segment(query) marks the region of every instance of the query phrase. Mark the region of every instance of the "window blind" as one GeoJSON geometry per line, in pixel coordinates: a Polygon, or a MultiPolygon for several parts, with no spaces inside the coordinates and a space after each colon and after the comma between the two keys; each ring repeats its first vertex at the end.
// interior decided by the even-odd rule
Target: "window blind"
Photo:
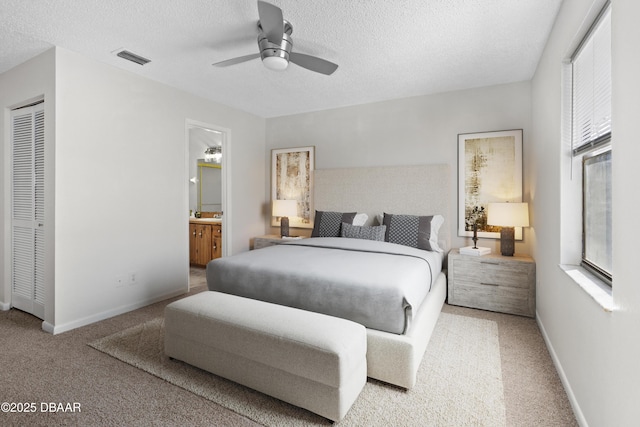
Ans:
{"type": "Polygon", "coordinates": [[[572,60],[573,87],[572,92],[573,115],[572,120],[572,146],[574,155],[580,154],[589,149],[609,142],[611,135],[611,21],[610,6],[607,5],[592,28],[574,54],[572,60]]]}

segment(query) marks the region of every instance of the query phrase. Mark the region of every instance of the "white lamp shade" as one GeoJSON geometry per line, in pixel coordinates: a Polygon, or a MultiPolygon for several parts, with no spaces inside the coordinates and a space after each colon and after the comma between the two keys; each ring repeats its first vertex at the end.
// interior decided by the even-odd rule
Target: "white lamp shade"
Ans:
{"type": "Polygon", "coordinates": [[[488,203],[487,224],[490,225],[508,227],[525,227],[529,226],[528,203],[488,203]]]}
{"type": "Polygon", "coordinates": [[[273,200],[272,215],[278,217],[293,217],[297,216],[297,200],[273,200]]]}

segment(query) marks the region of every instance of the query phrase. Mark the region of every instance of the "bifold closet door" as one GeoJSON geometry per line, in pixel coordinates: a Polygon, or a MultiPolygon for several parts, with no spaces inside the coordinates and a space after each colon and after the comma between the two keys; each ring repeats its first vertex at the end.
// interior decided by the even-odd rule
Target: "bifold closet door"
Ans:
{"type": "Polygon", "coordinates": [[[44,209],[44,103],[11,111],[12,170],[12,221],[11,228],[12,240],[11,244],[12,258],[12,306],[43,319],[45,302],[44,275],[44,230],[45,226],[44,209]]]}

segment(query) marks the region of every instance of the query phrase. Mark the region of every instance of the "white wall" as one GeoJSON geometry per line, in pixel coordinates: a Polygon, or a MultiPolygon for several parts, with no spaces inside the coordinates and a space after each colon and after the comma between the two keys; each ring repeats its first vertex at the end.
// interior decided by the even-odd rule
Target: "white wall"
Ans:
{"type": "Polygon", "coordinates": [[[56,333],[110,316],[187,290],[188,274],[188,186],[186,120],[210,123],[230,130],[231,174],[232,252],[247,251],[250,237],[262,233],[264,229],[261,207],[264,202],[264,119],[226,107],[59,48],[55,52],[55,223],[55,315],[46,319],[56,333]],[[116,277],[121,276],[127,280],[134,272],[137,284],[115,287],[116,277]]]}
{"type": "MultiPolygon", "coordinates": [[[[453,247],[467,246],[473,243],[470,238],[457,237],[457,134],[510,129],[523,129],[524,139],[524,158],[529,154],[531,105],[529,82],[518,83],[395,100],[303,114],[267,119],[266,144],[267,183],[265,189],[266,200],[270,200],[270,149],[315,145],[316,169],[329,168],[444,163],[450,164],[452,173],[450,207],[451,218],[447,218],[453,247]]],[[[524,241],[516,243],[516,252],[529,253],[529,237],[525,229],[524,241]]],[[[482,239],[480,244],[493,248],[494,252],[499,251],[498,240],[482,239]]],[[[528,172],[525,167],[524,188],[524,200],[528,199],[528,172]]],[[[270,218],[267,214],[267,232],[277,234],[279,229],[269,227],[270,218]]],[[[295,230],[299,234],[309,233],[311,230],[295,230]]]]}
{"type": "Polygon", "coordinates": [[[586,20],[592,8],[599,9],[603,1],[565,0],[532,83],[533,140],[529,166],[535,179],[531,183],[534,223],[532,237],[537,265],[537,302],[538,320],[543,329],[580,423],[592,426],[637,425],[640,415],[639,367],[640,351],[640,290],[637,277],[637,257],[640,253],[635,232],[637,225],[637,204],[635,187],[640,180],[640,169],[637,165],[640,149],[637,143],[637,124],[640,113],[640,59],[635,45],[640,38],[640,29],[637,25],[637,18],[640,14],[640,3],[634,0],[612,0],[613,54],[613,209],[614,301],[620,309],[608,314],[559,269],[562,250],[560,212],[562,189],[567,173],[561,162],[561,67],[586,20]]]}

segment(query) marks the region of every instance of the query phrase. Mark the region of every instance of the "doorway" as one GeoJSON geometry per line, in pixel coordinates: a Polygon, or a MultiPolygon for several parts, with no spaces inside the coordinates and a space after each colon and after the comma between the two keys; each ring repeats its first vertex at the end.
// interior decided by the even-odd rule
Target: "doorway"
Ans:
{"type": "Polygon", "coordinates": [[[230,183],[231,153],[231,130],[214,125],[187,119],[186,128],[186,142],[188,164],[186,168],[187,174],[188,195],[187,199],[188,207],[184,210],[193,216],[197,212],[219,212],[222,218],[222,256],[228,256],[231,252],[231,187],[230,183]]]}

